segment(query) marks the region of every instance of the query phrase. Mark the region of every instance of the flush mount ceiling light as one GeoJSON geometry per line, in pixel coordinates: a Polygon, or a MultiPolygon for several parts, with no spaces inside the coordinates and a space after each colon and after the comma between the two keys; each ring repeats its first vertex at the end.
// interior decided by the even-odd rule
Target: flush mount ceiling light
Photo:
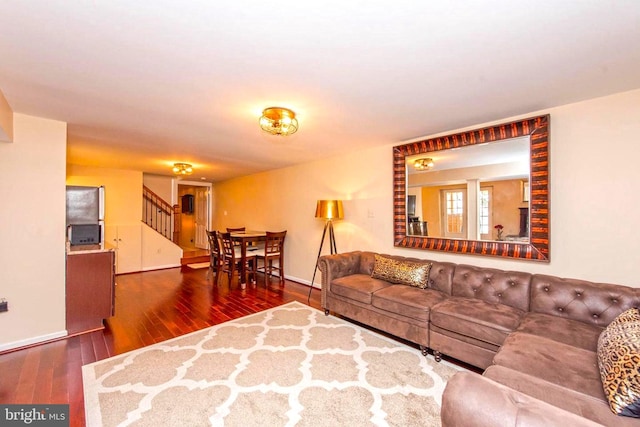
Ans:
{"type": "Polygon", "coordinates": [[[173,168],[173,170],[174,174],[179,175],[190,175],[193,171],[192,165],[187,163],[174,163],[173,168]]]}
{"type": "Polygon", "coordinates": [[[414,161],[414,166],[416,170],[427,170],[431,169],[434,165],[433,159],[431,158],[422,158],[414,161]]]}
{"type": "Polygon", "coordinates": [[[285,136],[295,133],[298,129],[298,122],[296,118],[296,114],[290,109],[279,107],[270,107],[263,110],[262,115],[259,120],[260,126],[263,130],[271,134],[285,136]]]}

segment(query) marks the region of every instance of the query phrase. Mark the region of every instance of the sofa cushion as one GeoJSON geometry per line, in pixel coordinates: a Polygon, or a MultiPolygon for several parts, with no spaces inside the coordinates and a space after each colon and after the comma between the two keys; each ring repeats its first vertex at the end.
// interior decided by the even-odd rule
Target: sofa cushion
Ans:
{"type": "Polygon", "coordinates": [[[428,322],[431,308],[438,303],[446,299],[446,295],[436,290],[428,289],[421,289],[408,286],[397,285],[386,287],[375,292],[372,297],[372,304],[373,306],[392,313],[396,313],[422,321],[428,322]]]}
{"type": "Polygon", "coordinates": [[[371,276],[376,279],[384,280],[393,283],[403,284],[425,289],[428,285],[428,280],[431,263],[407,261],[395,259],[376,254],[375,257],[374,267],[371,276]]]}
{"type": "Polygon", "coordinates": [[[553,405],[591,420],[605,426],[624,427],[638,425],[636,419],[617,416],[610,411],[608,403],[604,398],[600,399],[583,393],[578,390],[571,390],[561,385],[555,384],[533,376],[498,365],[491,365],[484,371],[483,376],[520,392],[549,403],[553,405]]]}
{"type": "Polygon", "coordinates": [[[561,409],[548,403],[519,392],[496,382],[486,377],[470,372],[457,372],[447,383],[442,399],[441,417],[442,427],[544,427],[556,426],[571,427],[596,427],[601,425],[570,412],[561,409]]]}
{"type": "Polygon", "coordinates": [[[605,329],[600,336],[597,345],[598,363],[604,392],[609,402],[611,410],[616,414],[634,417],[640,417],[640,313],[635,307],[622,313],[609,325],[605,329]]]}
{"type": "Polygon", "coordinates": [[[493,360],[494,364],[506,367],[582,393],[590,395],[601,400],[605,399],[598,369],[596,352],[583,349],[555,341],[544,337],[514,331],[505,341],[493,360]]]}
{"type": "Polygon", "coordinates": [[[515,308],[505,305],[490,303],[482,300],[456,297],[452,297],[434,306],[431,311],[431,323],[439,328],[487,342],[498,346],[502,344],[509,333],[516,329],[525,313],[515,308]]]}
{"type": "Polygon", "coordinates": [[[341,277],[332,281],[330,286],[333,293],[340,296],[358,301],[363,303],[370,304],[373,292],[388,286],[392,286],[391,283],[373,278],[368,275],[362,274],[355,274],[347,276],[341,277]]]}
{"type": "Polygon", "coordinates": [[[495,304],[507,305],[523,311],[529,311],[530,284],[532,275],[528,273],[485,268],[461,264],[456,267],[453,278],[452,295],[459,297],[478,299],[495,304]]]}
{"type": "Polygon", "coordinates": [[[537,313],[527,313],[516,331],[540,336],[577,347],[592,351],[596,348],[598,339],[604,328],[595,325],[591,325],[580,321],[563,318],[547,314],[537,313]]]}

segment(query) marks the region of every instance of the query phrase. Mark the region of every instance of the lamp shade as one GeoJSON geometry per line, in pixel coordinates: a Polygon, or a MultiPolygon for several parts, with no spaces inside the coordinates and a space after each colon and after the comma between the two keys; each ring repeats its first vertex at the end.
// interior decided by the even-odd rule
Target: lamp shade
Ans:
{"type": "Polygon", "coordinates": [[[342,219],[344,216],[342,200],[318,200],[316,209],[315,218],[334,219],[342,219]]]}

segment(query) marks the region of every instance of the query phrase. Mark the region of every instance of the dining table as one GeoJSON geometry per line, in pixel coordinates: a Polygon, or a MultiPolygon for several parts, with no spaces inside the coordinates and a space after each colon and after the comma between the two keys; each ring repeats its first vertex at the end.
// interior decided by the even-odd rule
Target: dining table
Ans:
{"type": "Polygon", "coordinates": [[[240,281],[241,285],[246,285],[247,281],[247,273],[246,268],[247,262],[247,253],[258,249],[256,245],[249,247],[249,243],[257,243],[266,240],[266,231],[245,230],[247,231],[243,231],[231,232],[230,234],[232,241],[239,244],[241,248],[241,258],[240,281]]]}

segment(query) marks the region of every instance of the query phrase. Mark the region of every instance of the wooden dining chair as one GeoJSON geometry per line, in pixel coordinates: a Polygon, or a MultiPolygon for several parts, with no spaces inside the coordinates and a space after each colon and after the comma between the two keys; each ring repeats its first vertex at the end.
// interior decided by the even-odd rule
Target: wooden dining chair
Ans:
{"type": "Polygon", "coordinates": [[[207,280],[210,273],[214,273],[216,276],[216,284],[217,282],[217,277],[222,267],[222,263],[223,259],[221,251],[221,247],[219,233],[215,231],[207,231],[207,237],[209,245],[210,255],[210,264],[209,268],[207,272],[207,280]]]}
{"type": "Polygon", "coordinates": [[[262,260],[262,267],[257,267],[256,271],[263,271],[265,276],[265,287],[268,286],[268,282],[272,275],[274,270],[278,270],[280,285],[284,285],[285,281],[284,276],[284,243],[287,231],[278,232],[266,232],[265,247],[254,252],[254,253],[258,261],[262,260]],[[278,266],[274,268],[273,261],[278,260],[278,266]]]}
{"type": "MultiPolygon", "coordinates": [[[[233,273],[237,271],[239,277],[242,267],[242,261],[241,248],[234,245],[230,232],[223,233],[219,233],[222,245],[221,252],[223,261],[221,269],[228,274],[229,284],[231,284],[233,273]]],[[[245,270],[248,276],[251,275],[253,279],[252,282],[255,283],[256,279],[256,268],[257,264],[256,260],[256,256],[254,252],[246,254],[245,265],[245,270]]],[[[217,283],[217,276],[216,278],[216,285],[217,283]]]]}

